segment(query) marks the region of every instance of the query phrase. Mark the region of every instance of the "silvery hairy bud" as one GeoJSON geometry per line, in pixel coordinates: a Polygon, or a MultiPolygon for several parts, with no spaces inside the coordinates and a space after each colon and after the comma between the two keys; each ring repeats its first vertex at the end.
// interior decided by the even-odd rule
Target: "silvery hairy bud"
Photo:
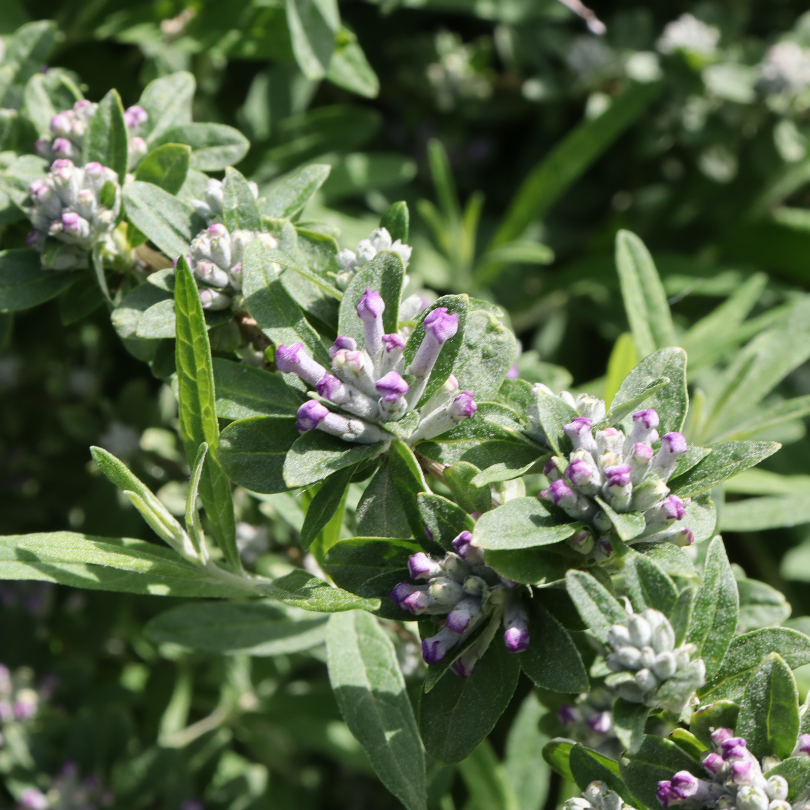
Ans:
{"type": "Polygon", "coordinates": [[[609,789],[605,783],[598,781],[594,781],[584,790],[582,796],[569,799],[563,805],[564,810],[630,810],[630,806],[625,803],[617,793],[609,789]]]}
{"type": "MultiPolygon", "coordinates": [[[[210,223],[221,222],[222,216],[224,189],[224,184],[219,180],[211,178],[207,182],[203,196],[203,199],[196,199],[191,201],[192,206],[198,214],[199,214],[210,223]]],[[[258,185],[254,182],[250,181],[248,185],[254,200],[258,200],[259,192],[258,185]]]]}
{"type": "MultiPolygon", "coordinates": [[[[336,278],[336,283],[339,289],[345,290],[357,270],[371,260],[382,250],[389,250],[398,254],[406,268],[412,253],[412,248],[398,240],[394,241],[386,228],[382,227],[373,231],[369,237],[360,241],[355,251],[343,248],[337,255],[337,262],[342,267],[336,278]]],[[[406,316],[402,320],[410,320],[406,316]]]]}

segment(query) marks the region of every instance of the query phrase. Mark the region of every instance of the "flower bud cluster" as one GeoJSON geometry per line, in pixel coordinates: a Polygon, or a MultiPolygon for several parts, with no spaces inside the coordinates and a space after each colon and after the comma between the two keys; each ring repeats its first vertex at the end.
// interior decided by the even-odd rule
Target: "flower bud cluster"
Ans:
{"type": "MultiPolygon", "coordinates": [[[[658,782],[657,798],[664,808],[679,805],[690,807],[716,807],[722,810],[804,810],[808,806],[807,797],[802,797],[793,805],[788,800],[789,787],[787,780],[779,775],[767,776],[768,771],[779,763],[776,757],[768,757],[761,762],[748,750],[746,739],[734,736],[732,729],[720,727],[712,731],[712,750],[703,755],[702,764],[709,777],[700,779],[687,771],[679,771],[671,779],[658,782]]],[[[802,735],[792,756],[810,756],[810,735],[802,735]]]]}
{"type": "MultiPolygon", "coordinates": [[[[392,435],[384,429],[386,423],[400,421],[407,415],[415,412],[443,346],[458,331],[458,318],[443,307],[434,308],[424,319],[424,338],[410,363],[405,367],[404,351],[406,342],[399,332],[384,334],[383,319],[385,304],[379,292],[367,289],[357,305],[356,312],[363,325],[365,347],[361,349],[353,338],[340,335],[329,350],[332,361],[330,371],[315,360],[300,343],[277,346],[275,361],[278,369],[284,373],[294,373],[317,392],[318,399],[313,398],[299,408],[297,424],[300,432],[317,428],[348,441],[368,444],[392,439],[392,435]],[[324,406],[324,400],[347,413],[337,413],[324,406]]],[[[475,413],[477,406],[470,392],[460,391],[457,380],[451,375],[438,392],[419,408],[413,429],[405,440],[410,444],[433,438],[451,429],[475,413]]]]}
{"type": "Polygon", "coordinates": [[[600,687],[580,695],[574,704],[562,704],[557,713],[558,720],[565,729],[565,736],[596,750],[603,750],[609,747],[617,740],[614,728],[612,705],[616,696],[614,691],[604,687],[600,687]]]}
{"type": "Polygon", "coordinates": [[[612,651],[606,657],[606,664],[613,673],[606,678],[606,684],[625,700],[680,713],[694,691],[705,683],[705,663],[701,658],[693,659],[696,649],[695,644],[683,643],[676,648],[674,628],[664,614],[650,608],[637,615],[627,603],[627,623],[613,625],[608,632],[608,643],[612,651]]]}
{"type": "Polygon", "coordinates": [[[121,193],[116,173],[98,162],[89,162],[81,168],[68,159],[58,159],[53,163],[47,176],[32,182],[28,189],[31,202],[28,207],[28,215],[33,227],[27,238],[28,245],[43,253],[43,266],[59,270],[87,266],[87,252],[112,232],[121,208],[121,193]],[[64,245],[54,245],[50,250],[46,242],[51,237],[64,245]]]}
{"type": "MultiPolygon", "coordinates": [[[[594,424],[605,421],[604,401],[581,395],[575,401],[577,412],[586,414],[575,418],[563,428],[574,448],[567,458],[556,456],[549,460],[544,471],[551,485],[540,493],[540,498],[553,502],[573,518],[588,525],[589,529],[577,533],[568,542],[578,551],[601,559],[613,550],[606,538],[612,527],[611,521],[596,499],[600,499],[618,513],[638,512],[644,515],[645,529],[631,542],[672,542],[683,547],[694,543],[694,534],[683,522],[689,501],[672,494],[666,484],[680,457],[687,451],[687,441],[681,433],[672,432],[658,438],[659,417],[654,409],[649,408],[633,414],[633,430],[629,437],[613,426],[594,430],[594,424]],[[656,442],[660,442],[658,451],[653,448],[656,442]]],[[[540,418],[530,411],[530,436],[541,438],[533,423],[540,418]]]]}
{"type": "Polygon", "coordinates": [[[200,299],[204,309],[221,310],[233,307],[238,309],[246,307],[242,295],[242,260],[246,245],[255,239],[259,239],[272,249],[278,246],[277,240],[270,234],[244,230],[237,230],[230,232],[222,223],[214,223],[200,233],[192,240],[188,257],[191,271],[200,286],[200,299]]]}
{"type": "Polygon", "coordinates": [[[609,788],[604,782],[594,781],[589,784],[580,797],[575,797],[567,800],[563,806],[565,810],[631,810],[631,806],[625,803],[619,794],[609,788]]]}
{"type": "Polygon", "coordinates": [[[402,260],[404,267],[408,265],[412,252],[412,248],[398,239],[394,242],[387,228],[382,227],[373,231],[368,238],[359,242],[355,252],[345,248],[337,253],[337,260],[341,268],[336,278],[336,284],[341,289],[346,289],[357,270],[371,260],[382,250],[389,250],[398,254],[402,260]]]}
{"type": "MultiPolygon", "coordinates": [[[[50,126],[52,137],[39,138],[35,144],[35,150],[38,155],[49,161],[60,159],[81,160],[84,137],[90,122],[98,107],[96,103],[82,99],[76,101],[72,109],[62,111],[51,117],[50,126]]],[[[148,121],[148,114],[143,107],[136,105],[127,109],[124,113],[128,142],[129,168],[133,167],[146,153],[148,148],[145,140],[137,134],[142,125],[148,121]]]]}
{"type": "MultiPolygon", "coordinates": [[[[465,530],[452,541],[454,552],[447,552],[441,560],[422,551],[410,557],[408,564],[411,579],[421,584],[415,585],[407,581],[398,584],[391,592],[391,598],[399,607],[415,616],[435,616],[441,628],[437,634],[422,640],[422,655],[426,664],[435,664],[444,659],[449,650],[464,642],[481,626],[489,623],[496,615],[501,617],[504,630],[503,637],[507,650],[512,653],[523,652],[529,645],[528,613],[522,602],[520,591],[515,583],[500,576],[484,562],[484,552],[472,544],[472,534],[465,530]]],[[[492,633],[485,632],[452,665],[453,671],[461,677],[468,677],[492,640],[492,633]]]]}
{"type": "MultiPolygon", "coordinates": [[[[222,223],[224,186],[223,182],[213,178],[209,178],[202,199],[196,199],[191,201],[193,208],[210,223],[222,223]]],[[[258,200],[259,193],[258,184],[249,180],[248,184],[254,199],[258,200]]]]}
{"type": "Polygon", "coordinates": [[[59,775],[52,779],[49,789],[45,792],[33,787],[25,788],[20,795],[18,810],[99,810],[112,804],[114,800],[113,794],[108,790],[104,789],[97,777],[91,776],[80,778],[76,763],[68,762],[63,767],[59,775]]]}
{"type": "MultiPolygon", "coordinates": [[[[23,723],[31,721],[36,715],[40,704],[40,695],[35,686],[33,671],[26,667],[21,668],[12,672],[5,666],[0,663],[0,729],[5,725],[13,723],[23,723]]],[[[0,732],[0,747],[4,741],[2,732],[0,732]]]]}

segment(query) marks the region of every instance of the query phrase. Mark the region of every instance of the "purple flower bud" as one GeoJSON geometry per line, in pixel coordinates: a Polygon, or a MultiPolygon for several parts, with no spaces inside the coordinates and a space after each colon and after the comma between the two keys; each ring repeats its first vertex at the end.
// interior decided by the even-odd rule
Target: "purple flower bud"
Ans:
{"type": "Polygon", "coordinates": [[[653,448],[646,444],[640,443],[636,443],[633,445],[632,458],[640,463],[649,464],[653,457],[654,453],[653,448]]]}
{"type": "Polygon", "coordinates": [[[676,495],[672,494],[662,503],[662,509],[668,522],[682,520],[686,513],[684,502],[676,495]]]}
{"type": "Polygon", "coordinates": [[[449,414],[454,421],[471,418],[476,411],[478,407],[473,398],[473,394],[469,392],[464,391],[453,399],[449,407],[449,414]]]}
{"type": "Polygon", "coordinates": [[[592,431],[593,424],[592,420],[586,417],[575,417],[570,424],[565,425],[563,429],[565,433],[571,440],[575,450],[584,450],[591,453],[596,452],[596,443],[592,431]]]}
{"type": "Polygon", "coordinates": [[[591,730],[599,734],[606,734],[612,729],[612,716],[610,711],[604,711],[593,715],[586,721],[591,730]]]}
{"type": "Polygon", "coordinates": [[[357,348],[357,343],[353,338],[345,336],[337,336],[333,345],[329,350],[329,355],[333,358],[340,350],[355,351],[357,348]]]}
{"type": "Polygon", "coordinates": [[[407,393],[409,389],[408,385],[397,371],[391,371],[375,383],[375,386],[378,392],[385,401],[391,403],[395,402],[407,393]]]}
{"type": "Polygon", "coordinates": [[[472,536],[471,532],[465,530],[452,540],[452,545],[457,554],[461,557],[465,557],[472,540],[472,536]]]}
{"type": "Polygon", "coordinates": [[[404,350],[405,345],[405,341],[398,333],[393,333],[389,334],[382,335],[382,341],[386,352],[390,353],[399,350],[399,351],[404,350]]]}
{"type": "Polygon", "coordinates": [[[84,165],[84,172],[94,178],[100,178],[104,176],[105,168],[99,161],[92,161],[84,165]]]}
{"type": "Polygon", "coordinates": [[[278,369],[284,373],[294,373],[311,385],[316,385],[323,377],[328,372],[305,351],[301,342],[288,346],[281,344],[276,348],[275,362],[278,369]]]}
{"type": "Polygon", "coordinates": [[[35,141],[34,149],[37,155],[46,158],[51,154],[51,141],[47,138],[40,138],[35,141]]]}
{"type": "Polygon", "coordinates": [[[733,760],[731,768],[732,780],[735,784],[742,784],[750,782],[754,774],[752,772],[752,763],[750,760],[738,759],[734,761],[733,760]]]}
{"type": "Polygon", "coordinates": [[[68,159],[59,159],[55,160],[51,166],[51,172],[57,172],[61,170],[68,170],[73,169],[74,165],[72,161],[68,159]]]}
{"type": "Polygon", "coordinates": [[[345,387],[341,381],[331,373],[327,372],[316,384],[316,390],[318,395],[330,401],[335,401],[344,399],[341,395],[345,387]]]}
{"type": "Polygon", "coordinates": [[[215,223],[210,225],[208,229],[208,233],[211,237],[216,238],[220,238],[228,235],[228,230],[226,226],[219,223],[215,223]]]}
{"type": "Polygon", "coordinates": [[[504,641],[508,652],[513,653],[517,653],[525,651],[529,647],[530,637],[528,630],[516,627],[511,627],[504,632],[504,641]]]}
{"type": "Polygon", "coordinates": [[[714,744],[719,746],[724,742],[734,737],[734,733],[731,729],[724,727],[717,727],[711,734],[711,738],[714,744]]]}
{"type": "Polygon", "coordinates": [[[625,487],[630,485],[630,481],[631,465],[618,465],[605,468],[606,484],[609,488],[614,487],[625,487]]]}
{"type": "Polygon", "coordinates": [[[520,376],[520,371],[517,363],[513,363],[506,375],[506,379],[518,379],[520,376]]]}
{"type": "Polygon", "coordinates": [[[457,660],[452,663],[450,668],[458,677],[465,678],[469,677],[473,671],[475,662],[465,655],[461,655],[457,660]]]}
{"type": "Polygon", "coordinates": [[[582,459],[576,459],[565,469],[565,478],[575,487],[581,487],[590,484],[595,475],[595,471],[582,459]]]}
{"type": "Polygon", "coordinates": [[[70,141],[63,137],[58,137],[53,141],[52,148],[55,155],[64,158],[69,158],[73,156],[73,147],[70,141]]]}
{"type": "Polygon", "coordinates": [[[528,625],[528,613],[522,603],[518,600],[513,600],[508,606],[504,614],[503,624],[505,629],[504,636],[504,641],[508,652],[513,653],[522,652],[529,648],[530,636],[528,625]]]}
{"type": "Polygon", "coordinates": [[[714,752],[709,752],[704,758],[702,763],[704,768],[711,774],[716,775],[720,773],[724,766],[724,762],[721,756],[714,752]]]}
{"type": "Polygon", "coordinates": [[[458,332],[458,317],[454,314],[449,314],[445,307],[437,307],[428,314],[423,322],[425,330],[424,337],[408,369],[411,374],[420,379],[427,379],[434,366],[440,351],[445,342],[453,337],[458,332]]]}
{"type": "Polygon", "coordinates": [[[47,798],[42,792],[35,788],[30,787],[24,789],[20,795],[19,806],[28,810],[47,810],[49,803],[47,798]]]}
{"type": "Polygon", "coordinates": [[[297,412],[296,426],[299,432],[303,433],[309,430],[316,429],[323,419],[325,419],[330,413],[328,409],[320,403],[314,400],[310,400],[300,406],[297,412]]]}
{"type": "Polygon", "coordinates": [[[35,230],[30,230],[26,237],[26,244],[30,247],[35,247],[39,244],[40,238],[39,232],[35,230]]]}
{"type": "Polygon", "coordinates": [[[699,780],[694,775],[687,771],[683,770],[675,774],[672,778],[670,783],[671,789],[678,797],[685,800],[696,794],[699,786],[699,780]]]}
{"type": "Polygon", "coordinates": [[[568,704],[564,704],[558,708],[557,714],[558,719],[563,726],[571,725],[578,722],[578,716],[576,708],[568,704]]]}
{"type": "Polygon", "coordinates": [[[792,755],[794,756],[801,755],[810,756],[810,734],[801,734],[798,739],[796,746],[792,755]]]}
{"type": "Polygon", "coordinates": [[[721,741],[721,754],[724,760],[728,760],[733,757],[741,757],[745,755],[747,747],[747,742],[744,738],[738,737],[729,737],[721,741]]]}
{"type": "Polygon", "coordinates": [[[437,663],[444,658],[448,650],[456,644],[459,640],[460,636],[445,627],[434,636],[422,640],[422,653],[424,661],[429,665],[437,663]]]}
{"type": "Polygon", "coordinates": [[[559,505],[562,500],[573,498],[573,491],[562,480],[558,480],[551,483],[551,485],[540,493],[540,497],[546,500],[551,500],[555,505],[559,505]]]}
{"type": "Polygon", "coordinates": [[[73,110],[78,113],[87,108],[92,106],[93,102],[86,99],[80,99],[75,102],[73,106],[73,110]]]}
{"type": "Polygon", "coordinates": [[[549,458],[544,467],[543,471],[545,476],[552,482],[560,479],[561,475],[557,466],[551,458],[549,458]]]}
{"type": "Polygon", "coordinates": [[[52,117],[50,123],[50,130],[55,134],[61,136],[69,135],[71,129],[72,117],[69,112],[60,112],[52,117]]]}
{"type": "Polygon", "coordinates": [[[644,429],[649,431],[658,427],[660,423],[659,417],[656,411],[652,408],[648,408],[635,413],[632,417],[635,425],[638,425],[644,429]]]}
{"type": "Polygon", "coordinates": [[[148,115],[145,109],[137,104],[128,108],[124,113],[125,123],[128,129],[133,129],[148,121],[148,115]]]}
{"type": "Polygon", "coordinates": [[[79,233],[81,230],[81,226],[80,222],[81,218],[78,213],[67,211],[62,214],[61,219],[63,230],[72,233],[79,233]]]}
{"type": "Polygon", "coordinates": [[[680,547],[687,547],[693,545],[695,541],[695,536],[692,530],[687,527],[682,527],[676,531],[673,537],[673,542],[680,547]]]}
{"type": "Polygon", "coordinates": [[[659,802],[665,809],[680,802],[680,797],[672,790],[671,781],[659,781],[656,796],[659,802]]]}
{"type": "Polygon", "coordinates": [[[365,349],[373,359],[382,347],[383,328],[382,315],[386,307],[381,295],[375,290],[366,289],[356,308],[357,315],[363,323],[365,340],[365,349]]]}
{"type": "Polygon", "coordinates": [[[442,574],[442,568],[439,564],[422,551],[409,557],[408,566],[411,578],[416,580],[421,579],[428,579],[442,574]]]}
{"type": "Polygon", "coordinates": [[[661,443],[659,451],[651,465],[651,471],[666,481],[672,473],[678,460],[687,451],[687,443],[685,438],[681,433],[673,432],[664,435],[661,439],[661,443]]]}
{"type": "Polygon", "coordinates": [[[472,597],[464,597],[447,616],[446,623],[446,628],[457,634],[463,634],[469,627],[472,620],[481,610],[481,605],[480,601],[472,597]]]}
{"type": "Polygon", "coordinates": [[[417,615],[421,614],[432,602],[431,598],[424,586],[415,586],[410,583],[404,582],[397,585],[392,591],[390,595],[391,599],[403,610],[411,613],[417,615]]]}

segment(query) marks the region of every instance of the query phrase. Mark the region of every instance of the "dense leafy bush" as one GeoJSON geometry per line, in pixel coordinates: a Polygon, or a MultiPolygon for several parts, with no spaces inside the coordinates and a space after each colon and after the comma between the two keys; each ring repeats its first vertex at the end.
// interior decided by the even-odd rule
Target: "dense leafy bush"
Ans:
{"type": "Polygon", "coordinates": [[[810,581],[807,455],[810,217],[807,213],[810,20],[799,3],[701,4],[677,8],[519,0],[418,0],[340,4],[330,0],[88,3],[7,1],[0,10],[0,358],[3,535],[0,539],[0,806],[35,808],[382,808],[486,810],[716,808],[798,810],[810,803],[810,683],[810,602],[799,583],[810,581]]]}

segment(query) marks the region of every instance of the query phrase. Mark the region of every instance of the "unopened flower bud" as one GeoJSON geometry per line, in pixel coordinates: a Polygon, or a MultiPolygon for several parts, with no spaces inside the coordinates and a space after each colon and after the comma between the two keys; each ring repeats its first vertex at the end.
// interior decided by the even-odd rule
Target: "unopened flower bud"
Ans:
{"type": "Polygon", "coordinates": [[[584,450],[589,453],[595,453],[596,449],[596,445],[592,431],[593,421],[585,417],[575,417],[570,424],[565,425],[563,429],[565,433],[571,440],[575,450],[584,450]]]}
{"type": "Polygon", "coordinates": [[[508,607],[504,615],[504,641],[508,652],[513,653],[522,652],[529,648],[530,636],[528,625],[528,615],[526,609],[519,601],[515,600],[508,607]]]}
{"type": "Polygon", "coordinates": [[[737,796],[737,807],[741,810],[768,810],[770,802],[767,795],[761,788],[749,785],[745,785],[739,789],[737,796]]]}
{"type": "Polygon", "coordinates": [[[413,579],[427,579],[441,575],[442,571],[440,564],[423,552],[420,552],[409,557],[408,566],[410,574],[413,579]]]}
{"type": "Polygon", "coordinates": [[[645,693],[650,692],[657,688],[659,683],[654,674],[650,670],[645,668],[638,671],[635,676],[635,681],[639,688],[645,693]]]}
{"type": "Polygon", "coordinates": [[[672,473],[678,460],[687,451],[687,443],[685,438],[681,433],[673,432],[664,435],[661,439],[661,443],[659,451],[650,466],[650,470],[655,474],[664,480],[668,479],[672,473]]]}
{"type": "Polygon", "coordinates": [[[373,359],[382,348],[383,325],[382,316],[385,309],[385,304],[379,292],[367,288],[356,307],[357,314],[363,323],[365,338],[365,349],[373,359]]]}
{"type": "Polygon", "coordinates": [[[664,681],[672,677],[677,672],[677,663],[675,655],[671,652],[660,652],[657,656],[653,665],[653,671],[659,680],[664,681]]]}
{"type": "Polygon", "coordinates": [[[476,598],[468,596],[461,600],[452,611],[448,614],[445,627],[455,633],[462,634],[468,629],[473,618],[480,612],[481,606],[480,600],[476,598]]]}
{"type": "Polygon", "coordinates": [[[434,637],[422,639],[422,652],[424,661],[429,665],[438,663],[445,657],[449,649],[459,642],[460,636],[447,627],[443,627],[434,637]]]}
{"type": "Polygon", "coordinates": [[[437,307],[428,314],[423,321],[424,331],[424,337],[413,359],[408,368],[408,373],[420,379],[427,380],[435,364],[443,345],[458,332],[458,315],[450,314],[446,307],[437,307]]]}
{"type": "Polygon", "coordinates": [[[302,343],[296,343],[289,346],[281,344],[277,346],[275,357],[276,367],[283,373],[294,373],[309,384],[314,386],[327,372],[325,368],[318,363],[305,351],[302,343]]]}
{"type": "Polygon", "coordinates": [[[629,439],[631,444],[641,443],[650,445],[658,439],[658,434],[656,430],[660,422],[657,412],[653,408],[649,408],[636,412],[633,416],[633,429],[629,439]]]}
{"type": "Polygon", "coordinates": [[[650,626],[646,619],[636,613],[628,617],[628,627],[631,643],[635,646],[640,648],[649,645],[652,635],[650,626]]]}

